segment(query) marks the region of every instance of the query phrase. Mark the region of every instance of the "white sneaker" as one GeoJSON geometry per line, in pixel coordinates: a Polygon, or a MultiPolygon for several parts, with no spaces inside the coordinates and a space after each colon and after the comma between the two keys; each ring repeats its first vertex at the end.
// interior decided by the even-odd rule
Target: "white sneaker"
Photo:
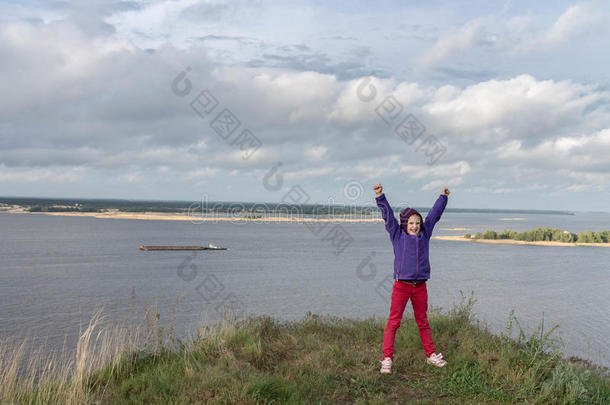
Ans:
{"type": "Polygon", "coordinates": [[[392,359],[389,357],[385,357],[381,362],[381,366],[380,373],[385,374],[389,374],[391,373],[392,359]]]}
{"type": "Polygon", "coordinates": [[[427,358],[426,363],[434,365],[438,367],[444,367],[447,363],[443,358],[442,353],[437,354],[433,353],[427,358]]]}

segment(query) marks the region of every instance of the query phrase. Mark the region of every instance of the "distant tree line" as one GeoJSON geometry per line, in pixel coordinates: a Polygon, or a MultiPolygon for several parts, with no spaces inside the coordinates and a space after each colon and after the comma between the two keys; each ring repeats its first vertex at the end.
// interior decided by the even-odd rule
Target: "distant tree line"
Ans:
{"type": "Polygon", "coordinates": [[[610,230],[600,231],[602,232],[586,231],[578,233],[578,234],[554,228],[536,228],[531,230],[522,232],[517,232],[509,230],[505,230],[500,233],[494,231],[488,230],[483,233],[479,232],[472,237],[471,233],[464,236],[467,238],[482,239],[506,239],[524,241],[552,241],[572,243],[610,243],[610,230]]]}
{"type": "MultiPolygon", "coordinates": [[[[113,209],[124,212],[134,212],[219,213],[243,214],[286,213],[295,213],[309,215],[366,215],[375,216],[379,215],[379,209],[373,204],[373,199],[370,200],[371,204],[360,205],[352,204],[292,204],[283,202],[277,203],[233,202],[199,201],[128,200],[122,199],[72,199],[48,198],[0,197],[0,203],[21,206],[33,212],[100,212],[113,209]]],[[[569,211],[535,210],[479,209],[447,208],[445,212],[468,213],[543,214],[566,215],[575,215],[569,211]]],[[[429,211],[429,207],[412,207],[423,213],[429,211]]],[[[402,206],[394,206],[395,212],[399,212],[402,206]]]]}
{"type": "Polygon", "coordinates": [[[68,207],[46,206],[33,206],[28,208],[28,212],[101,212],[102,210],[98,208],[92,207],[68,207]]]}
{"type": "Polygon", "coordinates": [[[168,213],[183,213],[188,210],[185,208],[181,208],[159,207],[125,207],[117,209],[122,212],[147,212],[168,213]]]}
{"type": "Polygon", "coordinates": [[[272,204],[256,203],[237,203],[217,202],[215,203],[207,203],[202,206],[200,203],[193,203],[189,206],[183,207],[170,204],[165,205],[159,204],[151,204],[133,203],[133,205],[115,204],[59,205],[51,204],[47,205],[41,204],[25,207],[30,212],[102,212],[113,209],[121,212],[138,213],[144,212],[167,213],[190,213],[191,215],[219,213],[224,214],[240,214],[247,215],[249,219],[261,218],[263,214],[320,215],[374,215],[378,212],[376,208],[335,205],[328,206],[318,205],[294,205],[279,203],[272,204]]]}

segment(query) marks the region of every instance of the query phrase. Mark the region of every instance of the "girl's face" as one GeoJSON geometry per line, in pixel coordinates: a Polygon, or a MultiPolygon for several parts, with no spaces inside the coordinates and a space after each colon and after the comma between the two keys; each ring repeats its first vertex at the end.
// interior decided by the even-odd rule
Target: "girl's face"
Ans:
{"type": "Polygon", "coordinates": [[[419,216],[414,214],[415,215],[410,216],[407,222],[407,231],[409,235],[418,235],[420,230],[421,222],[420,218],[419,216]]]}

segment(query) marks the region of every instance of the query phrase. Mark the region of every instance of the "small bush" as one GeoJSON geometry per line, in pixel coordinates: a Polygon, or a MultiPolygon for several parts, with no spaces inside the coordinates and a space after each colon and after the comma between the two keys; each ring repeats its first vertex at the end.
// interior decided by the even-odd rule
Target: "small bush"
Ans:
{"type": "Polygon", "coordinates": [[[509,230],[505,230],[497,236],[500,239],[509,239],[513,240],[516,239],[517,233],[517,232],[509,230]]]}
{"type": "Polygon", "coordinates": [[[568,362],[559,362],[553,370],[550,379],[544,382],[539,395],[539,399],[545,403],[576,404],[580,404],[591,403],[590,393],[587,387],[590,376],[590,372],[568,362]]]}
{"type": "Polygon", "coordinates": [[[488,230],[483,234],[483,238],[486,239],[497,239],[498,235],[497,232],[489,230],[488,230]]]}
{"type": "Polygon", "coordinates": [[[250,383],[247,389],[248,394],[258,403],[265,404],[280,404],[294,401],[297,394],[296,385],[277,377],[266,377],[254,382],[250,383]]]}

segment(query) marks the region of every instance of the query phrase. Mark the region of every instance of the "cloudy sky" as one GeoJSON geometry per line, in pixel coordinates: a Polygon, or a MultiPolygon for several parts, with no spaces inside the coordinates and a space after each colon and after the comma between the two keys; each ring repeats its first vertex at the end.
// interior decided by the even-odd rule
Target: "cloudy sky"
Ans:
{"type": "Polygon", "coordinates": [[[467,208],[524,208],[610,211],[610,4],[606,1],[375,1],[125,1],[94,0],[88,1],[0,1],[0,196],[21,196],[277,202],[291,197],[295,187],[312,202],[373,204],[372,185],[382,182],[390,202],[429,206],[444,186],[452,188],[451,206],[467,208]]]}

